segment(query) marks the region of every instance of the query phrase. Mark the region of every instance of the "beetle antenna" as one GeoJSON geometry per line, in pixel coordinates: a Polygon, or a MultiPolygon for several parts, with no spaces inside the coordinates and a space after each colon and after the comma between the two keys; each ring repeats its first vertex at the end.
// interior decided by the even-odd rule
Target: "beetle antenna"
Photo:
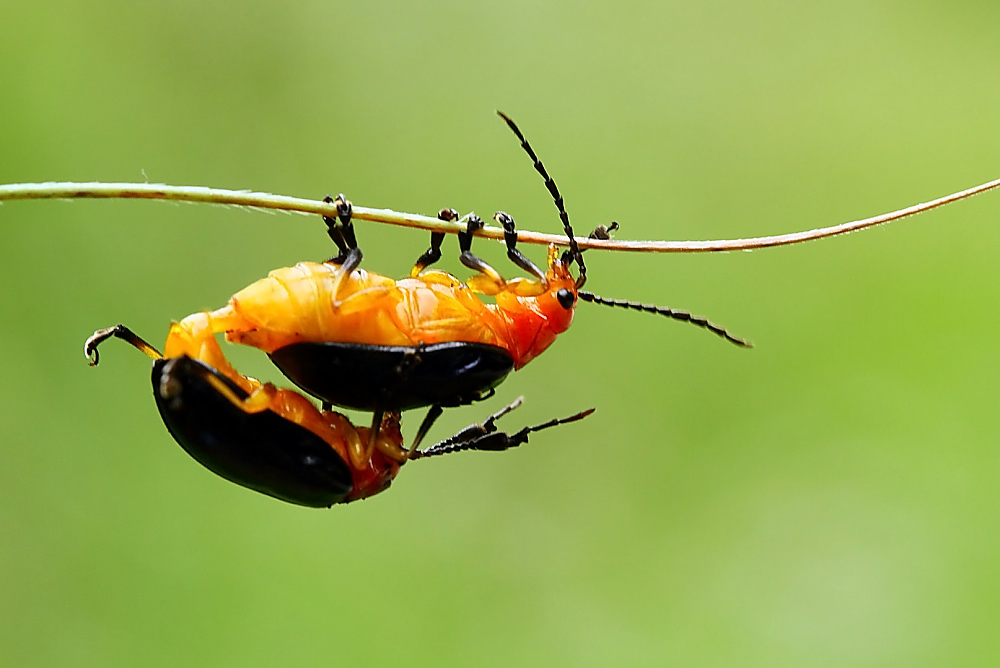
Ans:
{"type": "Polygon", "coordinates": [[[605,298],[586,291],[581,291],[577,294],[581,300],[608,306],[624,308],[644,312],[662,315],[669,318],[689,323],[706,329],[741,347],[749,348],[753,347],[752,343],[729,333],[726,329],[709,321],[704,317],[692,315],[688,312],[659,306],[626,300],[605,298]]]}
{"type": "Polygon", "coordinates": [[[564,205],[564,201],[555,182],[547,172],[545,168],[513,120],[501,111],[497,110],[497,114],[504,120],[520,141],[521,146],[532,160],[534,168],[545,179],[545,185],[550,193],[558,210],[566,234],[569,239],[571,256],[579,264],[580,274],[576,282],[577,288],[582,287],[586,281],[586,269],[582,254],[577,243],[564,205]]]}

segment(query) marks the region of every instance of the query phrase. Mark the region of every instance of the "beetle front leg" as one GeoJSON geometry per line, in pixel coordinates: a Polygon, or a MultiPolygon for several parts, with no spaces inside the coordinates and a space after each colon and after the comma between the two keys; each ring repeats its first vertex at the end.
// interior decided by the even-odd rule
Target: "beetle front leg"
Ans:
{"type": "Polygon", "coordinates": [[[548,290],[548,277],[543,271],[516,248],[518,238],[513,218],[502,211],[495,214],[494,219],[503,226],[508,257],[514,264],[534,277],[535,279],[515,278],[510,281],[503,279],[496,270],[471,252],[471,245],[474,231],[483,226],[482,220],[477,217],[470,217],[467,232],[458,234],[462,252],[459,258],[465,266],[480,273],[467,280],[468,287],[474,291],[486,295],[495,296],[504,291],[511,291],[518,296],[537,296],[548,290]]]}
{"type": "Polygon", "coordinates": [[[483,220],[473,214],[469,216],[466,231],[458,234],[460,249],[459,259],[464,266],[479,273],[467,281],[467,285],[476,292],[488,295],[496,295],[504,289],[506,282],[494,268],[471,252],[471,248],[474,232],[484,226],[483,220]]]}
{"type": "Polygon", "coordinates": [[[493,218],[503,226],[508,258],[521,269],[534,276],[543,286],[547,286],[547,278],[545,273],[519,250],[516,247],[518,239],[514,219],[508,214],[502,211],[497,211],[493,218]]]}

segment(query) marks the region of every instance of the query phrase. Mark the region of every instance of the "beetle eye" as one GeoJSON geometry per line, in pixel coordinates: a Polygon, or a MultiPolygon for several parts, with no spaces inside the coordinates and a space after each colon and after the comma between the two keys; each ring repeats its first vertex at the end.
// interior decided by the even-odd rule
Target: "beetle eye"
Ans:
{"type": "Polygon", "coordinates": [[[575,302],[575,296],[568,290],[564,288],[557,291],[556,296],[559,303],[564,309],[568,309],[572,308],[575,302]]]}

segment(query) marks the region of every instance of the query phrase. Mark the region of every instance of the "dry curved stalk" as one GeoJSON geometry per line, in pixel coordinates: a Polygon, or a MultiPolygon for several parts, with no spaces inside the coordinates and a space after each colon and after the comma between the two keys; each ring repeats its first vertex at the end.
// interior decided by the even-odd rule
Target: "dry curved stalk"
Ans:
{"type": "MultiPolygon", "coordinates": [[[[229,190],[195,186],[174,186],[158,184],[53,182],[49,183],[0,185],[0,200],[100,198],[151,199],[211,203],[277,210],[305,214],[337,215],[336,206],[321,201],[257,192],[229,190]]],[[[968,189],[881,215],[828,227],[786,234],[733,240],[683,241],[633,241],[578,238],[578,247],[631,252],[703,252],[747,250],[792,244],[844,234],[891,222],[961,200],[1000,187],[1000,178],[968,189]]],[[[462,221],[445,221],[432,217],[353,205],[353,219],[452,233],[466,231],[462,221]]],[[[518,230],[518,241],[524,243],[570,245],[566,236],[518,230]]],[[[489,226],[479,230],[475,235],[487,238],[503,239],[502,228],[489,226]]]]}

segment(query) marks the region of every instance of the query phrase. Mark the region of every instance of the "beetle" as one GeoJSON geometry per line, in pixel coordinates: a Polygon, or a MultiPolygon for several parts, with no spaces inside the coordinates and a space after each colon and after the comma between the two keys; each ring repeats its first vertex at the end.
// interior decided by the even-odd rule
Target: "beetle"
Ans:
{"type": "Polygon", "coordinates": [[[519,430],[511,435],[497,430],[495,421],[521,404],[521,398],[486,419],[483,423],[471,425],[452,437],[424,450],[418,450],[419,438],[407,449],[403,447],[399,411],[384,413],[376,437],[366,427],[355,427],[343,413],[319,409],[302,394],[238,374],[223,360],[221,369],[214,367],[222,354],[213,338],[197,355],[164,356],[123,324],[94,332],[83,348],[95,366],[99,360],[98,346],[110,337],[120,338],[152,358],[152,383],[155,402],[168,431],[190,456],[217,475],[244,487],[296,505],[322,507],[364,499],[387,489],[406,461],[462,451],[502,451],[527,443],[530,433],[585,418],[593,409],[519,430]]]}
{"type": "MultiPolygon", "coordinates": [[[[462,405],[485,398],[513,370],[521,368],[545,350],[571,324],[578,299],[649,312],[697,324],[739,345],[750,345],[703,318],[666,308],[600,297],[580,289],[586,281],[586,267],[558,188],[514,122],[498,111],[520,141],[553,198],[571,247],[562,254],[550,245],[546,271],[541,270],[518,250],[514,218],[502,211],[493,216],[503,227],[508,258],[534,278],[503,279],[498,272],[471,252],[472,238],[483,222],[471,213],[459,238],[461,263],[477,272],[465,282],[448,273],[428,268],[440,258],[443,233],[432,233],[430,248],[418,258],[408,278],[396,280],[360,268],[362,256],[351,219],[352,205],[343,195],[325,200],[335,206],[337,217],[322,217],[340,254],[321,263],[304,262],[276,270],[235,294],[222,309],[189,315],[171,326],[162,355],[122,325],[95,332],[84,349],[96,366],[98,343],[115,335],[157,359],[193,359],[206,366],[199,372],[185,366],[172,375],[154,365],[154,386],[160,387],[157,403],[170,432],[194,457],[224,477],[286,500],[309,498],[308,493],[276,493],[254,480],[281,478],[282,474],[268,472],[275,444],[296,424],[336,449],[334,442],[354,443],[346,458],[357,472],[366,466],[377,468],[383,480],[391,480],[397,470],[391,467],[417,456],[417,447],[444,407],[462,405]],[[321,412],[299,393],[274,388],[243,376],[228,363],[214,335],[224,333],[228,340],[262,349],[290,380],[323,403],[321,412]],[[183,408],[176,418],[164,412],[163,388],[186,381],[202,392],[221,396],[238,411],[183,408]],[[374,417],[366,433],[337,421],[336,437],[328,433],[334,405],[372,411],[374,417]],[[409,451],[402,448],[398,425],[401,410],[430,406],[409,451]],[[267,456],[248,455],[238,464],[240,439],[223,437],[229,424],[267,456]],[[266,410],[277,415],[279,422],[253,433],[248,417],[266,410]],[[227,444],[225,457],[217,462],[212,454],[217,440],[227,444]],[[579,266],[576,278],[570,273],[573,262],[579,266]],[[374,465],[375,452],[387,459],[374,465]],[[484,303],[480,295],[492,297],[493,304],[484,303]]],[[[378,491],[378,484],[353,480],[349,501],[378,491]]],[[[546,424],[495,442],[507,446],[546,424]]],[[[457,211],[445,208],[438,214],[442,220],[459,220],[457,211]]],[[[461,449],[481,449],[475,439],[461,444],[461,449]]],[[[614,225],[598,228],[591,236],[607,235],[614,225]]],[[[585,417],[587,411],[554,424],[585,417]]]]}

